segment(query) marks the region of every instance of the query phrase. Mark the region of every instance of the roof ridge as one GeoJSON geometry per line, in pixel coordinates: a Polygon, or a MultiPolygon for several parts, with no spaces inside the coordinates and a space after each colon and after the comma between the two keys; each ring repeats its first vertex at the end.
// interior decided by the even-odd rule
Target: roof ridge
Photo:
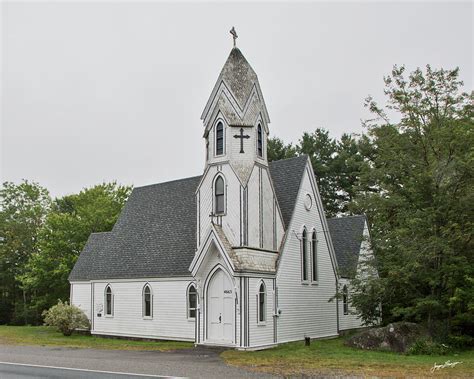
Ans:
{"type": "Polygon", "coordinates": [[[306,154],[302,154],[294,157],[285,158],[269,162],[269,164],[271,164],[286,161],[284,162],[291,160],[302,159],[300,158],[306,157],[307,159],[308,155],[306,154]]]}
{"type": "Polygon", "coordinates": [[[327,218],[327,220],[345,219],[349,218],[364,217],[365,219],[366,215],[364,214],[359,214],[357,215],[352,215],[342,216],[338,217],[338,216],[327,218]]]}
{"type": "Polygon", "coordinates": [[[160,185],[173,183],[182,181],[200,178],[203,176],[201,175],[195,175],[197,176],[193,176],[179,179],[175,179],[164,182],[162,182],[154,183],[136,187],[134,187],[134,191],[136,189],[143,189],[143,188],[155,186],[160,185]]]}

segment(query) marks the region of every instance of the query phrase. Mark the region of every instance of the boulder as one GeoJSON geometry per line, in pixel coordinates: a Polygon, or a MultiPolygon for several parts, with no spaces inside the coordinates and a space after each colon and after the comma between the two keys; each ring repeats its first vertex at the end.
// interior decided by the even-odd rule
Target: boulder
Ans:
{"type": "Polygon", "coordinates": [[[418,324],[406,322],[396,322],[388,325],[384,327],[380,327],[367,329],[360,332],[347,339],[344,343],[348,346],[370,350],[379,350],[399,352],[406,352],[415,341],[428,335],[427,331],[418,324]]]}

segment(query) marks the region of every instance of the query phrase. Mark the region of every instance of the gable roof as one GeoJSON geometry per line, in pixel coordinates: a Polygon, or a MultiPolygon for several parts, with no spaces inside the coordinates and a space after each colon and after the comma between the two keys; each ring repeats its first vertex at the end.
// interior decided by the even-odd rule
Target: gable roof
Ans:
{"type": "MultiPolygon", "coordinates": [[[[190,276],[189,267],[194,257],[196,249],[196,200],[195,191],[199,184],[201,176],[189,178],[142,187],[138,187],[133,190],[112,231],[107,233],[92,233],[69,277],[71,281],[88,280],[190,276]]],[[[272,162],[269,165],[277,198],[285,225],[289,225],[295,205],[301,181],[308,158],[304,155],[298,157],[272,162]]]]}
{"type": "Polygon", "coordinates": [[[201,178],[199,176],[149,186],[134,188],[117,222],[107,238],[100,241],[100,237],[93,236],[90,244],[81,254],[78,261],[79,268],[74,267],[68,280],[84,280],[126,278],[189,276],[188,267],[194,256],[196,236],[196,208],[195,191],[201,178]]]}
{"type": "Polygon", "coordinates": [[[340,275],[343,277],[350,277],[355,273],[357,266],[362,240],[363,242],[363,234],[366,218],[364,215],[356,215],[352,216],[331,218],[327,219],[329,229],[340,271],[340,275]]]}
{"type": "Polygon", "coordinates": [[[99,233],[91,233],[69,276],[69,280],[73,281],[76,280],[89,280],[93,276],[91,271],[95,266],[95,262],[100,259],[101,253],[106,246],[110,236],[111,232],[103,232],[99,233]]]}
{"type": "Polygon", "coordinates": [[[308,159],[306,155],[302,155],[297,157],[270,162],[269,166],[271,178],[272,178],[278,202],[282,215],[285,226],[285,229],[290,223],[295,205],[301,181],[308,159]]]}

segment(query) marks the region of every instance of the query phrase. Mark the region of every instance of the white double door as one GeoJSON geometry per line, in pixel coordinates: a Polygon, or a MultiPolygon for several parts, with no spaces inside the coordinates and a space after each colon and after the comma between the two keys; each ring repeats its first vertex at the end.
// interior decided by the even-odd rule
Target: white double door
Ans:
{"type": "Polygon", "coordinates": [[[207,295],[208,301],[208,338],[209,342],[228,344],[234,343],[234,289],[231,281],[228,275],[223,270],[218,269],[213,275],[209,283],[207,295]]]}

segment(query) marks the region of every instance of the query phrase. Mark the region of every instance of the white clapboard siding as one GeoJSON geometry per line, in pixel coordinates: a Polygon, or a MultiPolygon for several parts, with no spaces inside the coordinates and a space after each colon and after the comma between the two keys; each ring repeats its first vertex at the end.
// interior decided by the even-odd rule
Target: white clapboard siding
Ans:
{"type": "Polygon", "coordinates": [[[274,302],[273,279],[268,279],[250,278],[249,283],[249,329],[250,333],[249,340],[249,347],[254,347],[270,345],[274,343],[274,328],[273,324],[274,302]],[[266,320],[263,324],[258,322],[258,300],[257,296],[262,279],[266,287],[266,320]]]}
{"type": "Polygon", "coordinates": [[[71,298],[70,303],[80,308],[86,315],[91,320],[91,286],[90,282],[71,282],[71,298]]]}
{"type": "Polygon", "coordinates": [[[351,294],[351,290],[350,281],[344,278],[340,278],[340,288],[342,294],[342,289],[346,284],[348,291],[349,298],[348,307],[348,314],[344,314],[343,299],[339,299],[339,330],[347,330],[359,328],[363,326],[360,318],[356,313],[356,309],[352,306],[350,300],[351,294]]]}
{"type": "MultiPolygon", "coordinates": [[[[364,226],[363,236],[357,269],[357,274],[359,277],[376,276],[379,275],[373,266],[367,263],[374,259],[373,251],[370,246],[370,238],[367,221],[364,226]]],[[[340,286],[341,292],[344,285],[346,285],[348,289],[349,299],[349,305],[348,314],[344,316],[343,307],[343,303],[342,298],[339,302],[339,306],[340,330],[346,330],[360,328],[364,326],[361,319],[357,314],[355,307],[353,307],[350,300],[351,298],[352,289],[350,284],[350,280],[345,278],[340,278],[340,286]]]]}
{"type": "MultiPolygon", "coordinates": [[[[314,191],[314,184],[311,166],[308,162],[301,184],[292,220],[288,227],[286,240],[281,255],[277,275],[278,307],[281,311],[277,321],[277,334],[279,343],[302,339],[306,336],[313,338],[332,336],[337,335],[337,324],[336,301],[328,302],[328,300],[336,294],[336,277],[332,266],[330,254],[321,217],[324,217],[324,212],[320,209],[315,197],[320,195],[314,191]],[[301,247],[300,242],[303,226],[306,226],[308,233],[308,256],[311,257],[310,240],[311,232],[315,227],[317,234],[318,282],[302,284],[301,261],[301,247]],[[304,199],[307,194],[311,194],[313,205],[309,212],[304,206],[304,199]]],[[[311,280],[311,260],[308,259],[308,276],[311,280]]]]}
{"type": "Polygon", "coordinates": [[[259,167],[255,165],[247,185],[248,191],[248,246],[256,247],[260,247],[260,243],[259,202],[259,167]]]}
{"type": "MultiPolygon", "coordinates": [[[[226,187],[226,204],[225,215],[222,216],[222,227],[231,245],[236,246],[240,245],[240,189],[241,185],[237,177],[231,167],[227,164],[223,164],[220,172],[224,178],[226,187]]],[[[213,213],[213,188],[214,180],[218,172],[217,166],[211,166],[203,179],[199,188],[197,196],[199,209],[199,223],[200,237],[198,242],[203,243],[203,239],[207,236],[210,229],[211,221],[210,213],[213,213]]]]}
{"type": "Polygon", "coordinates": [[[105,303],[104,292],[108,282],[93,282],[94,300],[93,328],[92,333],[124,336],[182,340],[194,341],[194,319],[187,319],[187,309],[186,292],[192,278],[188,280],[151,281],[109,281],[114,295],[113,316],[105,316],[105,303]],[[153,300],[153,315],[151,319],[143,317],[142,291],[147,282],[151,285],[153,300]],[[97,316],[99,309],[103,309],[101,318],[97,316]]]}

